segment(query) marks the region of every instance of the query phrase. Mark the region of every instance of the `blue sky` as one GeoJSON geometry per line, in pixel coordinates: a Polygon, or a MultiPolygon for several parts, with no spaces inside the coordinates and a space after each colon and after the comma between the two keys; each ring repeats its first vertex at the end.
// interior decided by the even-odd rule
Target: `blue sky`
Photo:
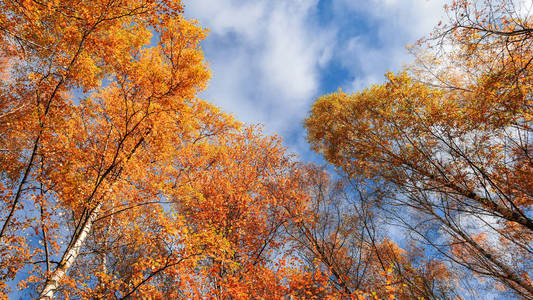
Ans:
{"type": "Polygon", "coordinates": [[[190,18],[197,19],[202,26],[210,30],[209,36],[202,44],[213,75],[208,88],[201,96],[214,103],[244,122],[264,124],[266,133],[275,133],[283,137],[286,145],[304,161],[317,160],[306,142],[302,123],[314,100],[320,95],[342,89],[347,92],[353,92],[383,80],[383,74],[388,71],[398,72],[411,58],[404,47],[428,33],[443,17],[444,0],[232,0],[185,0],[185,13],[190,18]]]}

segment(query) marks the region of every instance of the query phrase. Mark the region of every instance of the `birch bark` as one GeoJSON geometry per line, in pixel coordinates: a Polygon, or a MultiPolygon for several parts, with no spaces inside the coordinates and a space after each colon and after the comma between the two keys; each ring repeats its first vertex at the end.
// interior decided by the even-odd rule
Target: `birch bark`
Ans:
{"type": "Polygon", "coordinates": [[[40,300],[48,300],[54,298],[54,294],[57,289],[62,278],[63,278],[74,262],[79,254],[80,250],[85,242],[93,224],[97,218],[99,212],[103,203],[99,203],[90,213],[89,215],[84,221],[75,239],[69,248],[65,252],[59,264],[45,284],[38,298],[40,300]]]}

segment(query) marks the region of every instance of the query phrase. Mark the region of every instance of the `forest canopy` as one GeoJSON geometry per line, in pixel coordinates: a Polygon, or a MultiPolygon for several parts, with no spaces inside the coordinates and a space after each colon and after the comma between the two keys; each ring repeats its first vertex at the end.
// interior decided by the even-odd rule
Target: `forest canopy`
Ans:
{"type": "Polygon", "coordinates": [[[206,88],[211,74],[200,44],[209,34],[199,23],[184,16],[184,5],[178,0],[139,0],[51,1],[1,1],[0,6],[0,283],[0,298],[81,299],[478,299],[488,293],[514,298],[533,299],[533,128],[533,17],[511,0],[454,1],[444,7],[447,17],[432,33],[409,48],[416,60],[398,73],[387,73],[385,82],[352,94],[341,91],[319,97],[304,121],[310,146],[337,169],[303,162],[289,152],[280,137],[264,133],[262,126],[242,123],[198,95],[206,88]]]}

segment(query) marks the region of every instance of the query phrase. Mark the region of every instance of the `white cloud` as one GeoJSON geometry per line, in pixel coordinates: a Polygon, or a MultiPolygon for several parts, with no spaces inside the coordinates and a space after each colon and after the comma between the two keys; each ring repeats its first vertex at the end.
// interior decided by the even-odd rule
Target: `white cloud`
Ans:
{"type": "Polygon", "coordinates": [[[350,10],[357,13],[364,13],[369,20],[374,20],[379,29],[379,38],[384,40],[388,39],[393,40],[406,37],[416,39],[421,37],[426,34],[445,16],[443,7],[446,1],[438,0],[372,0],[364,1],[342,0],[337,0],[335,3],[337,10],[350,10]]]}
{"type": "Polygon", "coordinates": [[[412,59],[405,49],[406,45],[413,44],[419,39],[428,34],[439,21],[445,18],[443,6],[446,1],[438,0],[376,0],[364,1],[336,0],[334,9],[345,15],[355,14],[361,17],[365,23],[370,24],[370,33],[363,32],[346,41],[338,57],[345,67],[356,71],[353,82],[344,88],[351,90],[360,90],[371,84],[382,82],[384,78],[383,74],[389,71],[396,72],[400,70],[403,64],[408,62],[412,59]]]}
{"type": "MultiPolygon", "coordinates": [[[[301,121],[305,116],[310,105],[319,92],[320,80],[319,71],[330,59],[335,41],[335,33],[332,29],[319,27],[312,18],[318,2],[314,0],[280,1],[257,0],[253,1],[210,0],[191,0],[185,2],[186,15],[199,20],[200,24],[210,30],[210,35],[203,44],[207,59],[214,75],[204,96],[229,112],[234,113],[239,120],[254,123],[264,123],[268,133],[278,132],[286,137],[296,128],[301,131],[301,121]]],[[[301,144],[307,149],[308,145],[301,144]]]]}
{"type": "Polygon", "coordinates": [[[195,1],[187,1],[186,6],[187,13],[193,17],[201,20],[201,25],[209,28],[212,34],[224,34],[230,31],[235,31],[243,35],[247,38],[253,38],[257,35],[256,30],[258,25],[261,25],[265,10],[265,3],[261,1],[236,3],[232,1],[222,0],[218,1],[208,0],[197,0],[195,1]]]}
{"type": "Polygon", "coordinates": [[[238,119],[247,122],[265,124],[267,133],[277,132],[287,139],[291,150],[303,154],[308,153],[301,124],[314,100],[321,94],[322,73],[333,61],[344,67],[351,77],[343,80],[353,82],[344,88],[349,90],[358,89],[382,80],[384,71],[397,71],[408,58],[404,46],[427,33],[438,20],[435,16],[439,14],[443,5],[442,1],[408,0],[359,1],[345,0],[334,0],[330,3],[321,3],[317,0],[255,0],[251,1],[223,0],[185,0],[185,11],[188,16],[199,20],[200,24],[210,30],[210,35],[203,44],[207,59],[212,69],[213,77],[204,98],[212,101],[227,111],[235,114],[238,119]],[[355,26],[370,27],[369,31],[362,30],[346,36],[345,32],[355,26]],[[330,15],[324,18],[319,8],[320,4],[329,6],[330,15]]]}
{"type": "Polygon", "coordinates": [[[517,1],[516,5],[515,3],[516,13],[519,18],[527,18],[527,17],[532,15],[533,11],[533,0],[517,0],[517,1]]]}
{"type": "Polygon", "coordinates": [[[279,88],[282,96],[302,100],[312,95],[316,90],[318,83],[316,68],[318,61],[318,52],[316,47],[313,47],[313,41],[310,41],[303,25],[305,22],[301,20],[301,15],[296,18],[288,18],[287,12],[282,9],[277,9],[272,13],[266,34],[267,46],[261,62],[262,71],[272,88],[279,88]]]}

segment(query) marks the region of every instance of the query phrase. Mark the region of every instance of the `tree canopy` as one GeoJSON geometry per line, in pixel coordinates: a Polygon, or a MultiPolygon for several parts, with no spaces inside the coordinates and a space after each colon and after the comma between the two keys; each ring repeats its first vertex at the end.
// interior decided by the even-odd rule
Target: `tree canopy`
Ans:
{"type": "Polygon", "coordinates": [[[533,298],[533,185],[532,126],[533,19],[519,12],[513,1],[456,1],[446,8],[450,20],[438,26],[432,34],[410,48],[417,61],[398,74],[386,73],[386,82],[354,94],[338,92],[318,98],[305,122],[311,147],[339,169],[336,175],[324,168],[298,161],[275,135],[264,134],[261,125],[245,125],[197,95],[206,88],[210,73],[200,45],[208,32],[195,21],[186,18],[180,0],[22,1],[0,2],[0,272],[0,298],[15,297],[46,299],[443,299],[479,297],[469,285],[474,281],[493,283],[506,294],[527,299],[533,298]],[[396,243],[391,227],[406,234],[405,243],[396,243]]]}
{"type": "Polygon", "coordinates": [[[387,81],[352,95],[340,92],[324,96],[316,101],[306,122],[309,140],[315,149],[353,178],[371,179],[381,195],[375,202],[397,219],[398,223],[452,264],[461,265],[477,276],[494,280],[503,288],[525,298],[533,297],[532,271],[533,198],[532,129],[533,21],[530,15],[520,16],[511,1],[457,1],[447,8],[451,23],[438,26],[432,35],[412,49],[418,60],[404,72],[386,75],[387,81]]]}

